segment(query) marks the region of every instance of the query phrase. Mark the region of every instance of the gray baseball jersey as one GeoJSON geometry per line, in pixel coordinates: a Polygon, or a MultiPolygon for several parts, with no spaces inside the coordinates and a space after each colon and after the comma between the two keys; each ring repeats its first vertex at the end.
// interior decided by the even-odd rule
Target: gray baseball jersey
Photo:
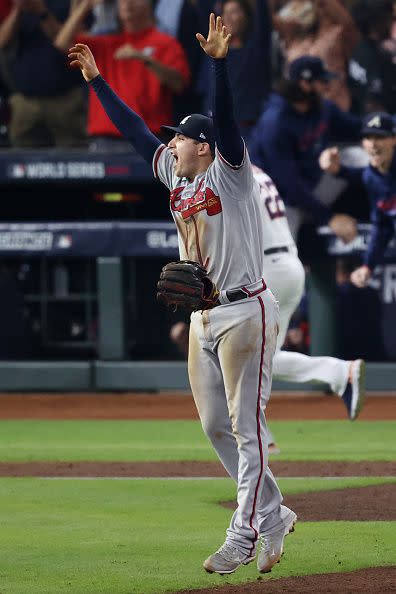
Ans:
{"type": "Polygon", "coordinates": [[[170,203],[172,214],[178,230],[180,258],[198,262],[207,269],[209,276],[221,291],[249,285],[262,278],[265,237],[261,208],[262,208],[259,185],[254,179],[249,157],[246,151],[243,163],[238,167],[230,166],[216,149],[216,157],[207,170],[189,183],[187,179],[177,178],[174,173],[174,158],[171,152],[165,145],[161,145],[154,156],[153,164],[154,174],[171,190],[170,203]]]}

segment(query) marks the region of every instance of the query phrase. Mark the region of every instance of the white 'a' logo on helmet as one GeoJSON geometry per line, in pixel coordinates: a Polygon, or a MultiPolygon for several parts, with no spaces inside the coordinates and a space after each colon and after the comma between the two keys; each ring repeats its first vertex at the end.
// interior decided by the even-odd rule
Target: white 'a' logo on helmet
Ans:
{"type": "Polygon", "coordinates": [[[381,126],[381,120],[379,116],[377,115],[378,116],[374,116],[367,124],[367,126],[371,128],[372,127],[380,128],[381,126]]]}
{"type": "Polygon", "coordinates": [[[180,124],[184,124],[188,121],[191,116],[192,115],[189,115],[184,118],[182,120],[180,123],[180,124]]]}

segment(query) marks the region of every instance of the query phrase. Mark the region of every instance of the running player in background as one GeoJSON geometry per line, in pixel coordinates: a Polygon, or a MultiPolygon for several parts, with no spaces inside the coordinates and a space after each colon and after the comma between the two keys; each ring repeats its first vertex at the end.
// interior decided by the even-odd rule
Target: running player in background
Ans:
{"type": "Polygon", "coordinates": [[[170,206],[177,229],[181,259],[193,260],[206,268],[209,276],[219,290],[219,304],[212,309],[192,312],[189,342],[189,377],[193,394],[203,427],[228,473],[236,480],[238,506],[231,520],[224,544],[203,563],[207,572],[230,573],[255,559],[258,538],[262,542],[256,565],[260,572],[268,572],[281,558],[284,538],[293,528],[297,518],[294,512],[281,504],[282,496],[268,465],[267,432],[264,412],[271,390],[273,356],[276,348],[279,314],[275,300],[262,278],[265,230],[260,212],[262,205],[259,186],[253,176],[251,164],[233,114],[233,107],[225,60],[230,40],[220,18],[210,14],[208,39],[197,33],[197,38],[206,54],[212,58],[215,80],[213,119],[197,114],[185,117],[176,128],[166,127],[173,137],[166,147],[151,133],[142,119],[125,105],[101,77],[90,49],[86,45],[76,44],[70,51],[71,65],[80,68],[84,77],[92,86],[108,115],[122,134],[153,167],[154,173],[171,191],[170,206]]]}
{"type": "MultiPolygon", "coordinates": [[[[291,317],[301,301],[304,292],[305,280],[305,272],[302,264],[298,257],[296,246],[291,234],[285,213],[285,206],[271,178],[258,167],[253,166],[254,175],[260,186],[262,201],[261,214],[265,230],[264,237],[264,266],[263,273],[267,283],[277,299],[280,310],[280,325],[275,356],[273,362],[273,377],[279,380],[297,383],[315,382],[328,384],[333,392],[341,397],[346,407],[349,419],[353,420],[358,416],[363,404],[365,393],[365,364],[363,360],[347,361],[332,357],[314,357],[299,353],[282,350],[291,317]]],[[[272,445],[272,452],[275,453],[277,448],[272,435],[268,440],[272,445]]]]}

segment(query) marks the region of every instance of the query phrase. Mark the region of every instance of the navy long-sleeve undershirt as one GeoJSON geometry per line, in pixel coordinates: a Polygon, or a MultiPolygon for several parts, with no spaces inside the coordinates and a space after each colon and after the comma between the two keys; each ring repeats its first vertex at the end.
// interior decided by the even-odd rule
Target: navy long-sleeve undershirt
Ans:
{"type": "Polygon", "coordinates": [[[130,141],[136,150],[145,160],[151,164],[153,157],[161,142],[149,129],[142,118],[125,104],[100,75],[89,82],[92,87],[110,119],[126,140],[130,141]]]}
{"type": "Polygon", "coordinates": [[[244,155],[244,142],[242,138],[235,118],[232,94],[227,70],[226,59],[220,60],[213,60],[215,71],[215,89],[213,103],[213,118],[215,133],[215,138],[218,150],[227,162],[234,166],[238,166],[242,163],[244,155]]]}
{"type": "MultiPolygon", "coordinates": [[[[153,157],[161,142],[149,129],[141,117],[126,105],[100,75],[93,79],[90,83],[110,119],[124,137],[133,145],[136,150],[151,165],[153,157]]],[[[213,111],[214,117],[215,140],[218,148],[223,157],[232,165],[236,166],[242,164],[244,153],[244,143],[241,136],[234,116],[232,98],[225,60],[213,60],[215,73],[215,87],[213,111]]]]}

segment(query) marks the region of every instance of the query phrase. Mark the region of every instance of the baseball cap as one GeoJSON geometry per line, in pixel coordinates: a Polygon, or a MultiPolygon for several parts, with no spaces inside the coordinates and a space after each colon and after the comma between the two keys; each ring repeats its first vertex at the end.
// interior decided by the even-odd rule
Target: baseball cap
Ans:
{"type": "Polygon", "coordinates": [[[199,114],[191,114],[182,119],[178,126],[161,126],[162,129],[173,134],[180,134],[198,141],[199,142],[207,142],[213,148],[215,143],[214,134],[214,127],[212,118],[199,114]]]}
{"type": "Polygon", "coordinates": [[[332,72],[327,69],[323,61],[318,57],[306,55],[298,58],[290,63],[288,73],[288,79],[294,81],[305,80],[309,82],[317,80],[326,81],[330,81],[339,78],[338,74],[332,72]]]}
{"type": "Polygon", "coordinates": [[[396,125],[394,120],[391,115],[385,112],[373,112],[364,117],[362,124],[361,134],[364,138],[364,136],[373,136],[386,137],[396,135],[396,125]]]}

